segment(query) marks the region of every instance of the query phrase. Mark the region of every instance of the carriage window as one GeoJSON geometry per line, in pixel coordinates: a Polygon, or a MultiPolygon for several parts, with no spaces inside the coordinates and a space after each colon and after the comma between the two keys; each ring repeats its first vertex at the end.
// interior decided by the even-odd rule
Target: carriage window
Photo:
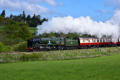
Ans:
{"type": "Polygon", "coordinates": [[[97,39],[97,42],[99,42],[99,39],[97,39]]]}
{"type": "Polygon", "coordinates": [[[100,39],[100,42],[102,42],[102,39],[100,39]]]}
{"type": "Polygon", "coordinates": [[[103,41],[104,42],[105,42],[104,38],[103,41]]]}
{"type": "Polygon", "coordinates": [[[105,40],[104,38],[104,42],[107,42],[106,38],[105,40]]]}
{"type": "Polygon", "coordinates": [[[90,42],[90,40],[87,41],[90,42]]]}
{"type": "Polygon", "coordinates": [[[109,43],[110,42],[113,40],[109,39],[109,43]]]}
{"type": "Polygon", "coordinates": [[[93,42],[96,42],[96,40],[93,40],[93,42]]]}
{"type": "Polygon", "coordinates": [[[96,40],[93,41],[96,42],[96,40]]]}
{"type": "Polygon", "coordinates": [[[83,44],[85,41],[86,40],[83,40],[83,44]]]}
{"type": "Polygon", "coordinates": [[[101,41],[105,42],[104,39],[101,41]]]}

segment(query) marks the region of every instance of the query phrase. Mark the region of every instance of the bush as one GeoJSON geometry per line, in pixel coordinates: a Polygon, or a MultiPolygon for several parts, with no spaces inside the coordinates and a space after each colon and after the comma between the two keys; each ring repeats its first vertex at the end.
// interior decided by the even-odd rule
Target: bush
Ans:
{"type": "Polygon", "coordinates": [[[14,51],[26,51],[27,46],[27,42],[22,42],[14,46],[14,51]]]}
{"type": "Polygon", "coordinates": [[[29,54],[24,54],[20,56],[20,61],[31,61],[40,60],[42,58],[43,54],[33,53],[29,54]]]}
{"type": "Polygon", "coordinates": [[[6,46],[5,51],[6,52],[12,52],[13,51],[13,47],[9,46],[6,46]]]}
{"type": "Polygon", "coordinates": [[[3,39],[4,37],[3,41],[4,39],[3,43],[6,45],[14,45],[18,44],[23,41],[25,41],[31,38],[32,36],[32,34],[29,29],[27,25],[23,23],[12,21],[8,21],[4,27],[3,26],[2,34],[4,34],[3,37],[4,35],[3,39]]]}
{"type": "Polygon", "coordinates": [[[6,48],[4,44],[0,42],[0,52],[5,52],[6,48]]]}

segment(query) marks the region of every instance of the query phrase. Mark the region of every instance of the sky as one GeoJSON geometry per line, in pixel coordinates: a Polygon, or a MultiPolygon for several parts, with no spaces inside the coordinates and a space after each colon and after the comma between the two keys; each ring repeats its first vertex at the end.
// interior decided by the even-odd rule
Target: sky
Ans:
{"type": "Polygon", "coordinates": [[[86,17],[87,16],[88,16],[94,20],[97,21],[105,21],[109,19],[110,19],[113,14],[115,10],[115,9],[119,9],[120,5],[120,0],[0,0],[0,12],[5,9],[8,17],[11,14],[17,15],[21,13],[23,12],[21,11],[25,11],[27,15],[28,14],[32,14],[30,15],[37,14],[38,14],[44,17],[50,18],[54,17],[58,17],[71,16],[75,18],[82,16],[86,17]]]}

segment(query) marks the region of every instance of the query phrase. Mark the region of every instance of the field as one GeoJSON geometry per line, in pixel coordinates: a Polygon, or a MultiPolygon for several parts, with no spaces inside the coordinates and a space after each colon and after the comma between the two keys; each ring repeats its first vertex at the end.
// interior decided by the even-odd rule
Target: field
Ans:
{"type": "Polygon", "coordinates": [[[115,54],[117,55],[107,56],[100,57],[94,58],[89,58],[83,59],[71,60],[53,61],[38,61],[24,62],[14,63],[0,64],[0,80],[120,80],[120,54],[115,54]]]}
{"type": "Polygon", "coordinates": [[[21,52],[6,53],[1,53],[0,56],[1,60],[2,58],[4,59],[10,61],[8,60],[13,59],[17,60],[16,62],[12,63],[1,63],[0,66],[0,80],[120,80],[120,48],[118,47],[114,47],[110,48],[106,48],[92,49],[72,50],[60,51],[55,51],[37,52],[32,52],[28,53],[24,52],[20,53],[21,52]],[[24,60],[25,58],[25,62],[23,61],[19,61],[20,57],[19,59],[18,56],[21,57],[21,55],[24,60]],[[3,54],[4,54],[5,57],[3,57],[3,54]],[[32,57],[31,55],[32,53],[32,57]],[[23,57],[24,55],[24,59],[23,57]],[[4,58],[6,57],[6,59],[4,58]],[[17,62],[18,61],[20,62],[17,62]]]}

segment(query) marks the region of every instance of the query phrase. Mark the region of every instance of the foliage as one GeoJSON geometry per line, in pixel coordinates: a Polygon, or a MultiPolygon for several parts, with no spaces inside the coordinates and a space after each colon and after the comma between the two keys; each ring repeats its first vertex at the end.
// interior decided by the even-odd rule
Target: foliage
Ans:
{"type": "Polygon", "coordinates": [[[5,52],[5,48],[6,48],[4,44],[0,42],[0,52],[5,52]]]}
{"type": "Polygon", "coordinates": [[[24,55],[20,56],[20,60],[23,61],[29,61],[40,60],[40,59],[42,56],[42,54],[34,53],[30,53],[32,54],[22,54],[24,55]]]}
{"type": "Polygon", "coordinates": [[[66,34],[62,33],[56,33],[50,32],[52,33],[44,33],[39,35],[38,37],[61,37],[74,38],[78,38],[79,36],[79,34],[75,33],[70,33],[66,34]]]}
{"type": "Polygon", "coordinates": [[[34,35],[32,36],[34,36],[36,32],[36,28],[34,27],[29,27],[30,32],[34,35]]]}
{"type": "Polygon", "coordinates": [[[5,11],[4,9],[0,15],[1,16],[5,18],[5,11]]]}
{"type": "Polygon", "coordinates": [[[4,24],[5,23],[5,19],[1,16],[0,17],[0,26],[4,24]]]}
{"type": "Polygon", "coordinates": [[[44,33],[39,35],[38,37],[61,37],[74,38],[75,39],[79,37],[96,37],[91,35],[86,34],[82,34],[74,33],[66,33],[68,34],[60,33],[56,33],[53,32],[49,33],[44,33]]]}
{"type": "Polygon", "coordinates": [[[80,37],[97,37],[95,35],[83,34],[82,33],[80,37]]]}
{"type": "Polygon", "coordinates": [[[25,24],[30,26],[31,27],[37,27],[35,26],[40,25],[44,22],[49,20],[46,18],[41,18],[41,16],[39,15],[34,14],[33,16],[27,15],[26,15],[24,10],[23,13],[18,15],[15,15],[11,14],[10,16],[6,17],[5,18],[6,13],[4,9],[0,15],[0,25],[3,24],[5,23],[3,22],[7,22],[7,20],[12,20],[16,22],[16,21],[19,22],[25,23],[25,24]],[[3,20],[4,18],[5,20],[3,20]]]}
{"type": "Polygon", "coordinates": [[[4,45],[6,46],[5,52],[13,52],[13,47],[8,45],[4,45]]]}
{"type": "Polygon", "coordinates": [[[65,37],[72,38],[78,38],[79,36],[79,34],[77,33],[69,33],[65,35],[67,36],[65,37]]]}
{"type": "MultiPolygon", "coordinates": [[[[0,62],[5,62],[6,62],[6,61],[4,61],[5,59],[7,60],[9,59],[9,61],[8,61],[7,62],[12,62],[15,61],[13,62],[22,61],[31,61],[35,60],[33,61],[44,60],[69,60],[76,59],[89,58],[96,57],[105,56],[109,56],[115,54],[119,54],[120,52],[119,48],[102,48],[98,49],[89,49],[75,50],[55,51],[51,51],[37,52],[12,52],[10,53],[9,51],[9,55],[8,53],[6,57],[5,54],[7,53],[0,54],[0,59],[1,60],[0,62]],[[11,59],[9,56],[12,56],[11,59]],[[8,59],[7,58],[8,56],[8,59]]],[[[24,50],[25,48],[23,49],[22,46],[24,47],[22,44],[21,46],[17,45],[15,45],[17,46],[13,48],[15,49],[11,49],[14,50],[16,49],[18,51],[24,50]]],[[[24,42],[23,44],[25,44],[24,42]]]]}
{"type": "Polygon", "coordinates": [[[32,17],[29,15],[28,14],[27,18],[24,10],[23,13],[17,16],[15,16],[11,14],[9,18],[8,16],[9,19],[16,21],[22,22],[30,26],[31,27],[37,27],[35,26],[40,25],[44,22],[49,20],[45,18],[43,18],[42,20],[40,15],[35,15],[35,13],[32,17]]]}
{"type": "Polygon", "coordinates": [[[7,45],[12,45],[17,44],[22,41],[29,39],[31,36],[32,38],[32,35],[29,30],[27,26],[28,25],[26,25],[23,23],[16,22],[12,21],[10,21],[4,26],[3,31],[3,33],[5,37],[3,42],[7,45]]]}
{"type": "Polygon", "coordinates": [[[19,26],[20,27],[18,36],[24,40],[27,40],[31,38],[32,36],[32,35],[27,25],[26,25],[22,23],[20,23],[19,26]]]}
{"type": "Polygon", "coordinates": [[[26,19],[27,23],[30,27],[37,27],[35,26],[40,25],[44,22],[49,20],[45,18],[41,19],[41,16],[39,15],[35,15],[34,13],[34,15],[31,19],[31,16],[29,14],[26,19]]]}
{"type": "Polygon", "coordinates": [[[1,41],[0,44],[0,52],[12,52],[13,50],[14,49],[10,46],[8,46],[4,45],[1,41]]]}
{"type": "Polygon", "coordinates": [[[26,51],[27,46],[27,42],[19,42],[21,43],[17,44],[13,47],[14,49],[14,51],[22,51],[20,52],[25,51],[26,51]]]}

